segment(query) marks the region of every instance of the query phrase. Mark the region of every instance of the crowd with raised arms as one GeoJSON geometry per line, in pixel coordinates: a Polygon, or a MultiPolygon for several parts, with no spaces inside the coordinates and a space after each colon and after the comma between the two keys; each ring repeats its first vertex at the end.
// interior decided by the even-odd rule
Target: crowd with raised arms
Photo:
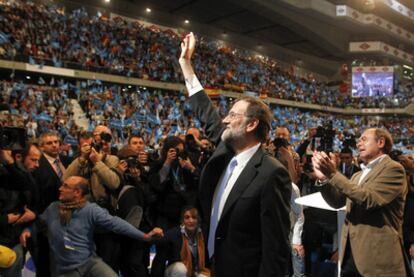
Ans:
{"type": "MultiPolygon", "coordinates": [[[[67,12],[62,5],[36,5],[30,2],[13,1],[13,3],[0,5],[0,57],[4,59],[22,60],[34,64],[70,68],[76,68],[165,82],[178,83],[182,81],[176,60],[178,55],[175,47],[182,37],[172,29],[165,29],[152,25],[145,25],[135,21],[128,21],[120,17],[109,18],[100,14],[95,15],[89,14],[83,8],[67,12]]],[[[342,92],[336,87],[329,87],[326,83],[317,81],[311,77],[307,78],[299,77],[290,70],[283,70],[277,60],[259,55],[254,52],[224,45],[222,41],[206,38],[201,38],[194,60],[194,65],[206,87],[212,88],[241,91],[252,91],[266,94],[271,97],[327,106],[362,108],[404,107],[410,103],[414,94],[412,83],[397,86],[393,97],[355,98],[350,96],[350,92],[342,92]]]]}

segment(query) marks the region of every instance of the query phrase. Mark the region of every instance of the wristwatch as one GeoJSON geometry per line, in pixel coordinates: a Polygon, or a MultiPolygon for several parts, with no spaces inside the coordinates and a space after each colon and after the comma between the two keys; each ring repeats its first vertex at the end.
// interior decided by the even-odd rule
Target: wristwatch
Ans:
{"type": "Polygon", "coordinates": [[[321,187],[324,186],[329,183],[329,179],[326,179],[322,181],[318,179],[315,183],[316,188],[317,187],[321,187]]]}

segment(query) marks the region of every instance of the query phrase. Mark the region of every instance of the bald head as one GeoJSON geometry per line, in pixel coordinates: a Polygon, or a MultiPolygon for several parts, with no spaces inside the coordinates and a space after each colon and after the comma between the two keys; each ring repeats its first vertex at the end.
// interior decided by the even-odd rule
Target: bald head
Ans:
{"type": "Polygon", "coordinates": [[[94,136],[96,134],[106,133],[111,134],[111,131],[107,126],[103,125],[100,125],[96,126],[93,132],[94,136]]]}
{"type": "Polygon", "coordinates": [[[81,195],[83,196],[89,193],[90,188],[89,187],[89,183],[87,179],[83,177],[79,176],[70,176],[72,177],[68,177],[65,181],[65,183],[70,184],[71,187],[77,189],[78,189],[81,191],[81,195]]]}

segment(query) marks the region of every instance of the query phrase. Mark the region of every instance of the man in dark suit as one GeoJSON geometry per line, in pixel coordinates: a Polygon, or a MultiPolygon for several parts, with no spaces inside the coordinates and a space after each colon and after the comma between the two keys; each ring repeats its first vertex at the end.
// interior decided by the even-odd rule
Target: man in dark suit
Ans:
{"type": "MultiPolygon", "coordinates": [[[[37,187],[38,203],[35,204],[37,213],[40,214],[53,202],[58,200],[59,194],[59,188],[61,185],[64,172],[68,164],[67,159],[63,156],[60,155],[60,138],[58,134],[54,132],[48,132],[42,134],[39,138],[39,145],[42,152],[42,155],[39,161],[39,167],[33,173],[37,187]]],[[[32,256],[36,266],[36,275],[38,276],[45,277],[50,276],[49,265],[49,247],[47,237],[40,232],[33,240],[33,243],[29,247],[32,256]]]]}
{"type": "Polygon", "coordinates": [[[407,276],[405,259],[403,253],[403,241],[402,228],[404,207],[407,191],[407,183],[403,166],[397,162],[393,161],[388,155],[391,151],[393,143],[391,135],[384,129],[373,128],[365,130],[359,139],[357,145],[362,170],[356,173],[349,179],[338,171],[335,162],[334,153],[329,155],[324,152],[315,152],[312,159],[315,173],[319,180],[322,195],[331,206],[339,208],[346,204],[346,218],[343,226],[341,242],[342,250],[339,256],[341,263],[341,277],[365,276],[369,277],[384,276],[403,277],[407,276]]]}
{"type": "Polygon", "coordinates": [[[190,96],[190,101],[194,112],[205,125],[206,134],[218,147],[205,166],[200,181],[200,201],[204,222],[203,228],[207,239],[208,253],[212,263],[213,276],[221,277],[284,276],[290,251],[289,243],[291,182],[287,171],[277,160],[266,154],[261,144],[266,141],[270,127],[272,115],[267,105],[255,98],[245,97],[238,100],[225,118],[221,120],[194,73],[191,63],[191,57],[195,47],[195,36],[191,33],[182,41],[182,52],[179,60],[190,96]]]}
{"type": "Polygon", "coordinates": [[[66,157],[60,155],[60,139],[59,135],[53,132],[48,132],[41,135],[39,139],[39,145],[42,152],[42,155],[39,162],[39,168],[33,173],[39,190],[39,194],[41,198],[38,207],[38,212],[42,213],[52,202],[57,201],[59,194],[59,190],[65,169],[68,165],[68,161],[66,157]]]}
{"type": "Polygon", "coordinates": [[[357,172],[361,170],[358,165],[353,162],[353,153],[351,149],[347,147],[346,147],[341,150],[341,151],[339,155],[340,161],[338,168],[341,173],[348,178],[350,178],[357,172]]]}

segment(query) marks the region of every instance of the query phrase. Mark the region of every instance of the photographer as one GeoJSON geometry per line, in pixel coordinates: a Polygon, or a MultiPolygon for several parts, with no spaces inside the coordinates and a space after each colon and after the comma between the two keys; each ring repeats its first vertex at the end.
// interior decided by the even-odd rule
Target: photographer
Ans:
{"type": "Polygon", "coordinates": [[[180,210],[186,205],[193,204],[196,202],[197,188],[197,181],[198,173],[195,166],[192,163],[186,151],[184,142],[179,138],[175,136],[170,136],[165,139],[161,153],[161,158],[157,165],[154,166],[150,179],[151,187],[157,192],[156,217],[156,225],[164,229],[168,229],[179,224],[180,220],[180,210]]]}
{"type": "MultiPolygon", "coordinates": [[[[90,200],[97,203],[100,206],[108,210],[111,215],[115,214],[119,186],[121,181],[116,169],[119,163],[119,159],[113,155],[107,154],[102,151],[97,151],[96,147],[93,143],[93,135],[87,132],[80,135],[79,142],[80,156],[71,163],[64,174],[64,180],[71,176],[80,176],[85,178],[89,181],[91,189],[90,200]]],[[[116,270],[116,263],[112,254],[114,242],[112,238],[112,234],[99,230],[95,236],[95,240],[97,247],[97,253],[104,261],[116,270]]]]}
{"type": "Polygon", "coordinates": [[[141,166],[141,172],[140,176],[142,180],[147,181],[148,181],[149,175],[148,177],[149,172],[155,161],[155,157],[153,152],[148,149],[146,151],[146,145],[143,137],[139,135],[131,135],[128,139],[128,143],[127,147],[136,153],[138,161],[141,166]]]}
{"type": "Polygon", "coordinates": [[[308,147],[312,142],[316,134],[316,128],[309,128],[301,144],[296,148],[296,152],[298,153],[300,157],[303,157],[306,153],[308,147]]]}
{"type": "Polygon", "coordinates": [[[93,137],[95,145],[96,145],[95,150],[100,151],[101,149],[103,153],[116,155],[117,151],[117,147],[112,147],[112,138],[111,131],[107,126],[103,125],[100,125],[96,126],[93,132],[93,137]]]}
{"type": "Polygon", "coordinates": [[[87,132],[80,135],[79,142],[80,156],[73,161],[68,167],[64,175],[64,179],[65,179],[71,176],[81,176],[89,180],[91,185],[91,196],[92,200],[110,211],[114,209],[116,204],[112,204],[112,199],[110,194],[114,191],[118,189],[120,183],[120,179],[118,175],[114,170],[119,164],[119,160],[116,156],[104,153],[98,150],[94,147],[92,134],[87,132]]]}
{"type": "Polygon", "coordinates": [[[190,127],[187,131],[185,138],[185,146],[188,153],[190,159],[193,165],[196,166],[197,170],[201,170],[205,164],[211,156],[214,150],[214,147],[210,141],[206,138],[201,138],[199,129],[194,127],[190,127]]]}
{"type": "MultiPolygon", "coordinates": [[[[120,173],[122,177],[122,188],[119,193],[117,207],[117,215],[131,223],[137,228],[145,232],[149,232],[152,228],[149,213],[149,206],[154,198],[149,192],[149,184],[142,181],[141,177],[142,167],[136,152],[128,148],[119,150],[118,155],[120,162],[117,169],[120,173]]],[[[137,241],[123,236],[120,240],[120,252],[119,259],[122,276],[128,277],[141,276],[143,277],[148,276],[149,256],[149,250],[150,246],[147,242],[137,241]]]]}
{"type": "MultiPolygon", "coordinates": [[[[192,163],[185,150],[185,142],[178,137],[174,136],[170,136],[165,139],[161,153],[161,158],[158,164],[154,166],[150,179],[151,188],[156,192],[157,197],[157,201],[155,205],[155,224],[165,230],[172,228],[180,224],[180,213],[183,207],[187,205],[195,205],[197,196],[197,182],[198,174],[195,167],[192,163]]],[[[165,261],[156,256],[153,262],[153,268],[160,268],[165,261]]],[[[164,246],[160,245],[157,248],[157,252],[165,251],[164,246]]]]}

